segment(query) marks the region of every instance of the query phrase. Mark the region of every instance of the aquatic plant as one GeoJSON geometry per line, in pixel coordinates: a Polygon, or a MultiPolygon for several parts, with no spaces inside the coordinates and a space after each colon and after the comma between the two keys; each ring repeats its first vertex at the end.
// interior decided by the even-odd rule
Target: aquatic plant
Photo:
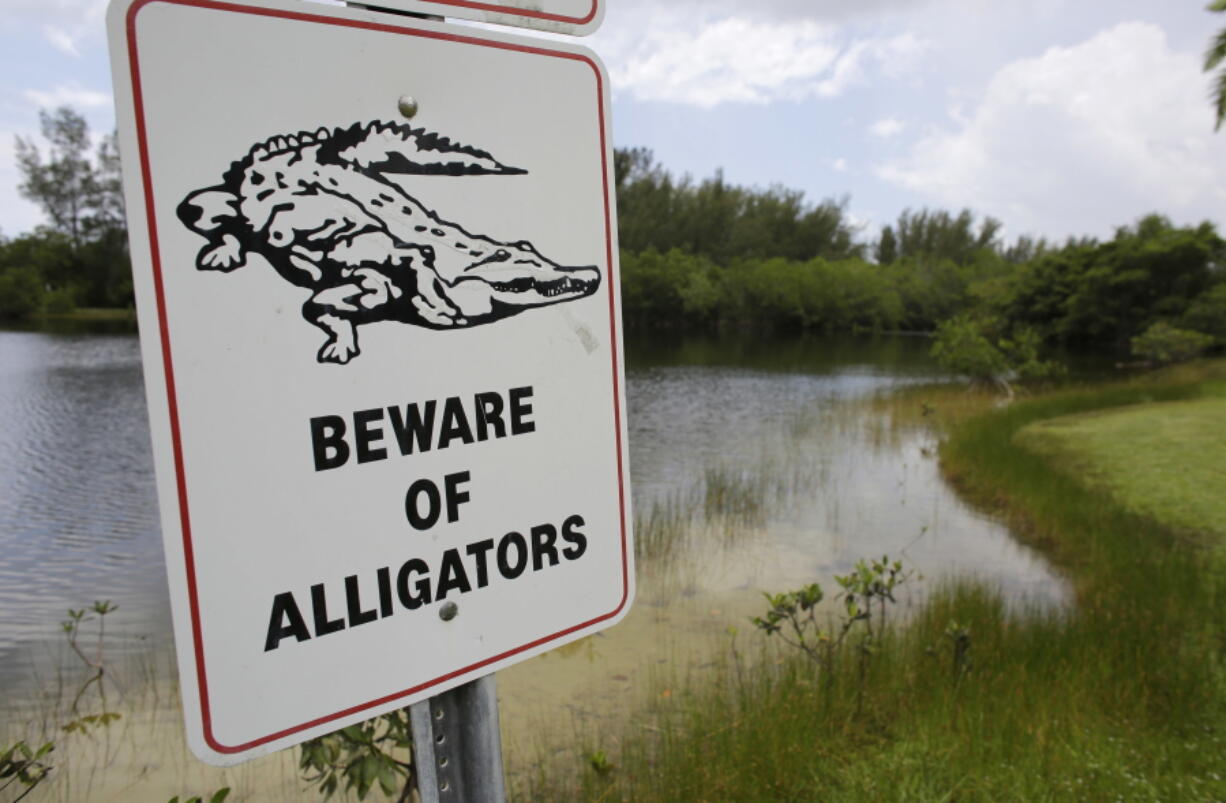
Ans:
{"type": "MultiPolygon", "coordinates": [[[[212,793],[207,799],[207,803],[222,803],[227,798],[231,791],[230,787],[224,787],[212,793]]],[[[206,798],[198,795],[183,798],[182,803],[206,803],[206,798]]],[[[180,803],[180,798],[177,794],[169,800],[168,803],[180,803]]]]}
{"type": "Polygon", "coordinates": [[[11,798],[14,802],[19,801],[31,793],[51,772],[52,766],[43,760],[55,747],[50,741],[33,750],[22,740],[0,750],[0,792],[7,791],[14,783],[20,783],[24,789],[21,794],[11,798]]]}
{"type": "Polygon", "coordinates": [[[848,639],[854,632],[860,633],[855,645],[858,680],[856,694],[858,714],[862,701],[869,660],[886,628],[887,607],[896,603],[895,590],[909,579],[911,571],[904,571],[901,561],[891,561],[886,554],[879,560],[859,560],[850,574],[834,576],[841,590],[836,598],[842,610],[838,626],[829,630],[822,628],[817,619],[817,606],[825,596],[819,584],[813,583],[792,592],[764,595],[770,606],[764,617],[752,617],[750,621],[768,636],[778,635],[784,643],[800,651],[822,669],[828,689],[834,680],[833,671],[848,639]]]}

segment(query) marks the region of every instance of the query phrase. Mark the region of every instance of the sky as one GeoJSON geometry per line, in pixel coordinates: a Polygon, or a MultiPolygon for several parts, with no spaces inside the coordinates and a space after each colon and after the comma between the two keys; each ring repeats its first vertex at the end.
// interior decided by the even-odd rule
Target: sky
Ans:
{"type": "MultiPolygon", "coordinates": [[[[970,209],[1003,221],[1007,235],[1110,237],[1115,228],[1156,210],[1185,225],[1210,220],[1226,232],[1226,130],[1214,133],[1209,75],[1202,71],[1203,52],[1226,16],[1205,11],[1203,0],[604,0],[607,11],[600,31],[579,41],[599,53],[612,77],[614,145],[647,147],[669,171],[702,179],[722,169],[727,182],[764,188],[774,185],[803,190],[810,201],[847,197],[847,210],[868,242],[906,208],[970,209]]],[[[84,115],[97,135],[115,127],[104,24],[106,0],[0,0],[0,235],[14,236],[43,222],[41,212],[17,193],[14,137],[38,137],[38,110],[68,104],[84,115]]]]}

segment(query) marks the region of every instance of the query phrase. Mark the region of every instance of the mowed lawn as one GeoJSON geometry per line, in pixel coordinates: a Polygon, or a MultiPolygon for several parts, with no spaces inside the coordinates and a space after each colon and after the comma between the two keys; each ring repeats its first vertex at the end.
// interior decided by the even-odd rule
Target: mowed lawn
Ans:
{"type": "Polygon", "coordinates": [[[1125,506],[1180,531],[1216,537],[1220,544],[1226,544],[1226,398],[1206,398],[1193,400],[1156,403],[1039,421],[1022,428],[1015,437],[1019,445],[1053,459],[1054,465],[1088,483],[1108,489],[1125,506]]]}

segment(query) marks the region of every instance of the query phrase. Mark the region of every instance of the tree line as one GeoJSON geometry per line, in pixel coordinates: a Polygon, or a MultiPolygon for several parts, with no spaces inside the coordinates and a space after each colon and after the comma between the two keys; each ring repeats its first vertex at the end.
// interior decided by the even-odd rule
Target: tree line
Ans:
{"type": "Polygon", "coordinates": [[[1212,222],[1180,227],[1158,213],[1118,228],[1110,239],[1072,238],[1060,244],[1026,236],[1007,242],[1000,221],[968,211],[906,210],[871,243],[861,241],[841,199],[807,204],[800,193],[775,187],[763,190],[727,186],[721,175],[699,182],[675,178],[653,161],[649,151],[637,149],[616,154],[624,318],[628,326],[684,328],[746,326],[790,330],[899,330],[932,332],[957,319],[993,339],[1023,339],[1041,344],[1121,351],[1156,323],[1201,333],[1226,346],[1226,249],[1212,222]]]}
{"type": "MultiPolygon", "coordinates": [[[[1180,227],[1158,213],[1119,228],[1110,239],[1079,238],[1057,244],[1025,236],[1006,242],[1000,221],[968,211],[906,210],[870,243],[848,215],[846,197],[810,203],[801,192],[778,186],[761,189],[730,185],[719,172],[701,181],[675,176],[642,147],[614,151],[624,317],[628,328],[748,327],[792,331],[900,330],[935,332],[955,321],[992,340],[1120,351],[1155,324],[1202,334],[1219,347],[1226,345],[1226,275],[1223,242],[1212,223],[1180,227]]],[[[69,311],[76,307],[130,307],[132,290],[115,134],[105,136],[93,147],[85,119],[68,107],[39,115],[47,151],[19,136],[16,149],[22,194],[42,207],[48,223],[25,235],[0,239],[0,318],[69,311]]]]}
{"type": "Polygon", "coordinates": [[[13,238],[0,236],[0,318],[22,318],[38,312],[66,312],[78,307],[129,307],[132,303],[132,286],[116,133],[105,136],[94,147],[84,118],[64,106],[52,112],[40,112],[41,134],[49,147],[45,154],[34,140],[16,137],[16,157],[21,180],[19,193],[39,205],[49,222],[33,231],[13,238]]]}

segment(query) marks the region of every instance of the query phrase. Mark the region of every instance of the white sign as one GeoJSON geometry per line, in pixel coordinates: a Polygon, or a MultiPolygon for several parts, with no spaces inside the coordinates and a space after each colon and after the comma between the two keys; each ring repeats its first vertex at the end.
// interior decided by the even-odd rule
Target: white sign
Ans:
{"type": "Polygon", "coordinates": [[[564,34],[585,35],[591,34],[600,26],[605,10],[605,0],[498,0],[494,2],[477,2],[473,0],[360,0],[365,5],[403,10],[411,12],[474,20],[488,23],[521,27],[564,34]]]}
{"type": "Polygon", "coordinates": [[[634,591],[607,78],[598,60],[585,49],[298,1],[116,0],[109,23],[149,412],[189,741],[204,760],[229,765],[400,707],[610,626],[626,613],[634,591]],[[403,96],[413,96],[420,111],[408,121],[397,110],[403,96]]]}

